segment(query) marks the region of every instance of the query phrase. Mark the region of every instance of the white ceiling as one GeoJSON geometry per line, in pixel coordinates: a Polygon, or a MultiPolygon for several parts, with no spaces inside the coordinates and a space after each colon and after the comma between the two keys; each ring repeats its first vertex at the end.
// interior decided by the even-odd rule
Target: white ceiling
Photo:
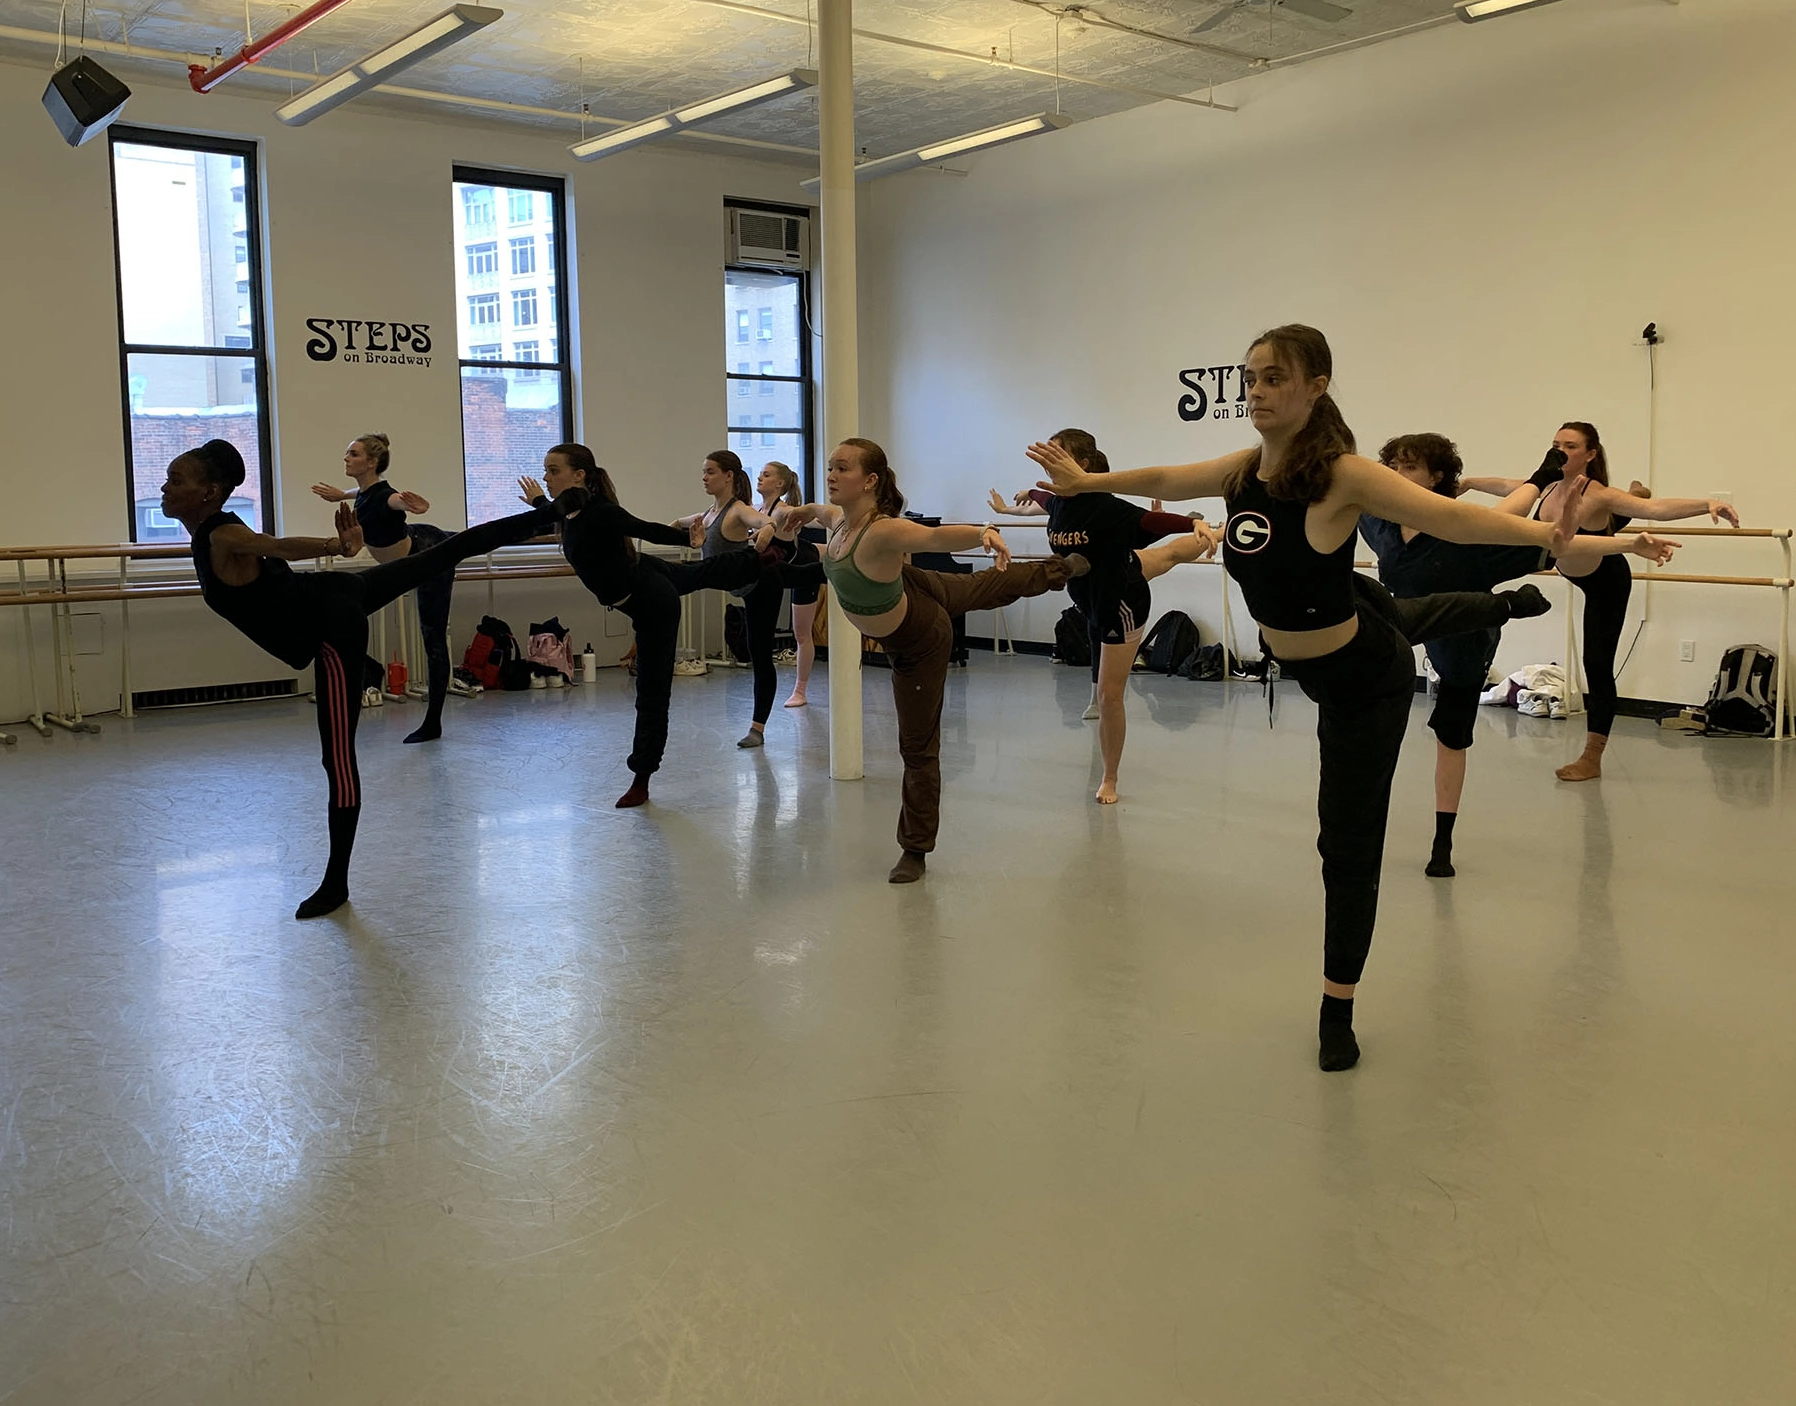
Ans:
{"type": "MultiPolygon", "coordinates": [[[[1103,116],[1172,94],[1204,97],[1208,86],[1307,58],[1322,50],[1451,16],[1452,0],[1342,0],[1351,13],[1331,23],[1298,13],[1279,0],[1093,0],[1088,8],[1116,23],[1216,47],[1202,51],[1058,14],[1061,0],[861,0],[855,5],[857,142],[875,157],[1057,106],[1075,119],[1103,116]]],[[[405,87],[543,111],[478,110],[483,117],[535,125],[575,139],[582,96],[596,119],[635,120],[806,63],[813,54],[804,0],[485,0],[507,11],[502,21],[397,78],[405,87]]],[[[244,44],[244,0],[128,0],[125,7],[87,9],[88,37],[207,58],[215,47],[231,54],[244,44]]],[[[451,0],[352,0],[264,60],[266,68],[329,73],[438,14],[451,0]]],[[[707,131],[802,152],[815,152],[815,97],[806,94],[705,125],[707,131]]],[[[53,33],[60,0],[0,0],[0,25],[53,33]]],[[[249,69],[226,81],[232,90],[289,93],[299,83],[249,69]]],[[[249,0],[249,20],[260,35],[293,15],[301,6],[249,0]]],[[[45,48],[0,37],[0,50],[49,65],[45,48]]],[[[363,102],[417,108],[419,101],[378,93],[363,102]]],[[[148,71],[115,54],[101,60],[124,71],[148,71]]],[[[80,24],[80,0],[67,7],[71,32],[80,24]]],[[[161,72],[179,78],[179,64],[162,61],[161,72]]]]}

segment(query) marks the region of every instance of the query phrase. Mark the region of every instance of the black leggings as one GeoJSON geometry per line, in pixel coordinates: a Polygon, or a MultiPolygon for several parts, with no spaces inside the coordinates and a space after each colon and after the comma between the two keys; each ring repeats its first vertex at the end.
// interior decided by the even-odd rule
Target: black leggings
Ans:
{"type": "MultiPolygon", "coordinates": [[[[753,547],[745,547],[695,562],[676,562],[638,554],[630,596],[615,607],[630,619],[635,631],[637,692],[635,732],[628,767],[635,776],[644,777],[657,771],[665,754],[676,647],[681,615],[680,597],[705,588],[729,590],[759,580],[766,567],[753,547]]],[[[778,587],[772,592],[777,610],[778,587]]]]}
{"type": "MultiPolygon", "coordinates": [[[[426,725],[439,723],[451,678],[451,658],[449,636],[454,571],[452,567],[416,587],[418,617],[427,668],[428,687],[426,725]]],[[[430,524],[418,523],[408,528],[412,546],[410,556],[450,541],[450,534],[430,524]]]]}
{"type": "Polygon", "coordinates": [[[554,521],[551,513],[537,509],[477,526],[444,539],[438,545],[363,571],[321,571],[302,576],[318,639],[314,669],[323,764],[329,778],[332,809],[360,806],[359,772],[354,745],[360,711],[361,667],[368,641],[368,616],[394,600],[441,577],[451,579],[458,562],[534,536],[554,521]]]}
{"type": "Polygon", "coordinates": [[[784,587],[778,574],[770,573],[741,600],[745,615],[749,659],[753,674],[753,722],[764,725],[770,715],[777,689],[777,672],[773,658],[777,621],[784,594],[784,587]]]}
{"type": "Polygon", "coordinates": [[[1584,594],[1582,657],[1586,680],[1587,731],[1606,737],[1612,729],[1618,702],[1616,660],[1631,592],[1632,573],[1624,557],[1615,555],[1603,558],[1600,567],[1586,576],[1569,578],[1584,594]]]}
{"type": "Polygon", "coordinates": [[[1331,982],[1353,986],[1361,977],[1374,930],[1391,786],[1415,692],[1414,645],[1469,630],[1496,627],[1508,618],[1508,601],[1485,593],[1464,591],[1396,601],[1380,584],[1355,573],[1354,582],[1359,629],[1343,648],[1314,660],[1280,661],[1281,672],[1295,680],[1318,707],[1317,733],[1319,745],[1318,842],[1325,892],[1324,976],[1331,982]]]}

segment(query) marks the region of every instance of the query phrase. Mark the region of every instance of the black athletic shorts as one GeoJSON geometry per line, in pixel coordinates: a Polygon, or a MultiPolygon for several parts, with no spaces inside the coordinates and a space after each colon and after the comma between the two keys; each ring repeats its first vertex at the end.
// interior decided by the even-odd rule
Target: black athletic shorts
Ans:
{"type": "Polygon", "coordinates": [[[1138,568],[1120,576],[1071,582],[1068,587],[1079,586],[1085,587],[1073,597],[1091,625],[1093,634],[1101,643],[1116,645],[1136,643],[1146,627],[1151,609],[1151,597],[1148,585],[1138,568]]]}

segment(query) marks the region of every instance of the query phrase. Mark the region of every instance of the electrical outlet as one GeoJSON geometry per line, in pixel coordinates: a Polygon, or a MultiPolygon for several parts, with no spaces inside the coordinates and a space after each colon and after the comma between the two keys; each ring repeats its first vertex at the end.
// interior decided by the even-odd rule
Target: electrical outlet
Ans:
{"type": "Polygon", "coordinates": [[[1681,640],[1679,644],[1679,661],[1684,662],[1695,662],[1695,642],[1691,640],[1681,640]]]}

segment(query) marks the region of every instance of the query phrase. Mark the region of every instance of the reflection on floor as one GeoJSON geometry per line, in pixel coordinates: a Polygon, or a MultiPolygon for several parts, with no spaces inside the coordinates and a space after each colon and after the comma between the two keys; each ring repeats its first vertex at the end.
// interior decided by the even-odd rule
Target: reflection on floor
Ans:
{"type": "Polygon", "coordinates": [[[807,711],[775,709],[765,751],[737,751],[751,698],[746,674],[677,681],[672,754],[646,811],[617,813],[631,700],[621,675],[586,689],[453,700],[440,746],[402,747],[415,707],[368,714],[361,737],[367,797],[350,915],[300,926],[288,916],[321,869],[323,780],[306,705],[276,702],[108,720],[100,738],[24,738],[0,757],[5,932],[0,971],[0,1401],[15,1403],[707,1402],[1726,1403],[1790,1401],[1796,1379],[1795,952],[1789,940],[1791,800],[1772,744],[1671,738],[1624,719],[1598,785],[1556,784],[1580,727],[1487,711],[1480,721],[1453,882],[1426,880],[1433,744],[1419,703],[1398,787],[1379,934],[1358,1008],[1365,1063],[1343,1077],[1313,1067],[1319,932],[1312,711],[1292,687],[1270,732],[1258,688],[1138,680],[1120,807],[1100,810],[1085,680],[1040,660],[979,657],[948,686],[945,833],[923,884],[890,887],[897,772],[887,674],[867,674],[868,779],[828,780],[826,688],[807,711]]]}

